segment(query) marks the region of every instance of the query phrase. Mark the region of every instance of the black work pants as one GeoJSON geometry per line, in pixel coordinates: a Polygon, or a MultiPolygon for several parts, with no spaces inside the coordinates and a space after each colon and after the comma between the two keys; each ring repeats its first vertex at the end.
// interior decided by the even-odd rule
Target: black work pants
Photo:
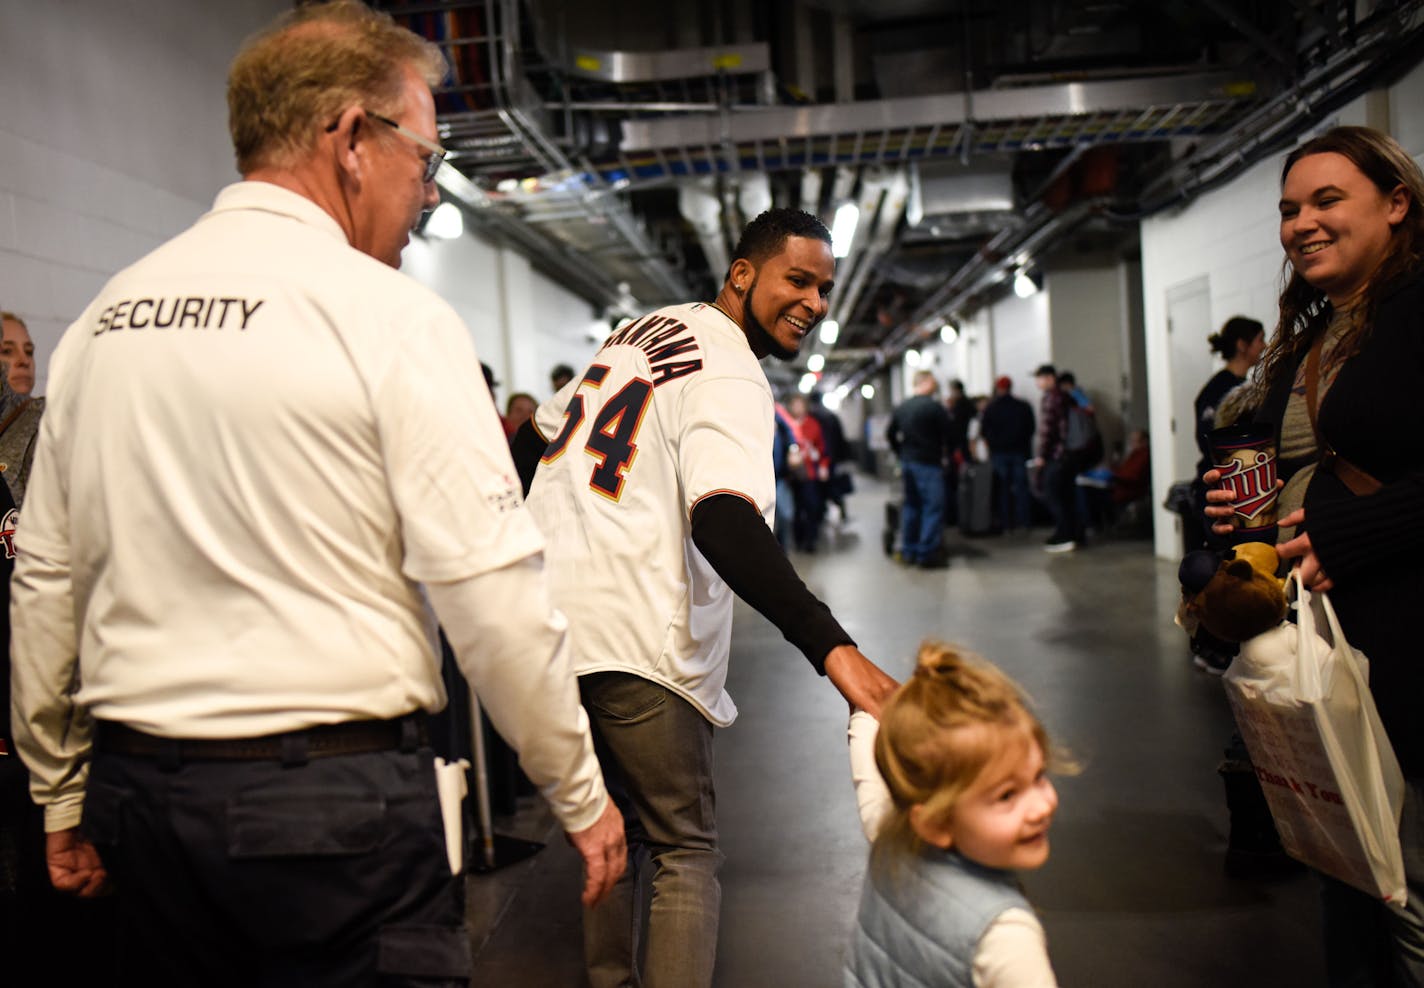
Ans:
{"type": "Polygon", "coordinates": [[[154,758],[96,752],[88,784],[81,832],[96,845],[118,890],[122,982],[157,986],[447,986],[468,984],[470,956],[461,880],[450,875],[430,749],[335,756],[286,765],[279,761],[200,761],[172,764],[154,758]]]}

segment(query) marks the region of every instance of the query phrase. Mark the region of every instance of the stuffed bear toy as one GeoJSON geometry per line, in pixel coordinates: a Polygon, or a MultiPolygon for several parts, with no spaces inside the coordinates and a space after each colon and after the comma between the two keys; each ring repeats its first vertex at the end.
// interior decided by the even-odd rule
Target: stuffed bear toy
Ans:
{"type": "Polygon", "coordinates": [[[1183,595],[1178,621],[1192,633],[1198,624],[1212,635],[1227,642],[1243,642],[1280,624],[1287,610],[1284,579],[1276,575],[1280,562],[1274,546],[1260,542],[1246,542],[1224,551],[1196,550],[1185,556],[1178,571],[1183,595]]]}

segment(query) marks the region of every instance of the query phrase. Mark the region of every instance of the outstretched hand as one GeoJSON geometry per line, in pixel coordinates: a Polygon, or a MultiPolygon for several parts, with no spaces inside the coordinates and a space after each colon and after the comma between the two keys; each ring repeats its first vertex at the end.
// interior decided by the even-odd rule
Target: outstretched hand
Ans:
{"type": "Polygon", "coordinates": [[[94,898],[108,891],[107,873],[95,847],[79,835],[77,827],[46,834],[46,859],[51,882],[56,889],[83,898],[94,898]]]}
{"type": "Polygon", "coordinates": [[[852,710],[863,709],[878,719],[884,702],[899,684],[865,656],[854,645],[842,645],[833,649],[826,655],[825,666],[827,676],[850,705],[852,710]]]}
{"type": "Polygon", "coordinates": [[[566,835],[569,842],[583,858],[585,870],[585,882],[581,897],[585,909],[595,906],[609,893],[622,875],[627,865],[627,848],[622,815],[610,797],[599,819],[590,827],[566,835]]]}

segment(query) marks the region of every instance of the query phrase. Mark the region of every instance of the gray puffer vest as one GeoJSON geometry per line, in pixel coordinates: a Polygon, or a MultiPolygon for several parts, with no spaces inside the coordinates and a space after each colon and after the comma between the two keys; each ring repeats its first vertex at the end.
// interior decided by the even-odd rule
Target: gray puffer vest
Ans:
{"type": "Polygon", "coordinates": [[[1012,873],[977,865],[954,852],[929,848],[897,867],[881,867],[873,860],[866,877],[846,969],[845,988],[923,988],[927,986],[973,988],[973,960],[978,943],[991,923],[1009,908],[1031,909],[1012,873]]]}

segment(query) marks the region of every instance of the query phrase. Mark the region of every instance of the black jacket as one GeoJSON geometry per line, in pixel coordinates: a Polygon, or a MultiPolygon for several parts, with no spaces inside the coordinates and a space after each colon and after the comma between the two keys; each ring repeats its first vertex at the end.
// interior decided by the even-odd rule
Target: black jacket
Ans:
{"type": "Polygon", "coordinates": [[[1020,454],[1026,459],[1032,455],[1032,439],[1035,429],[1035,417],[1032,407],[1029,403],[1010,394],[1004,394],[995,397],[986,405],[980,416],[980,433],[992,454],[1020,454]]]}
{"type": "MultiPolygon", "coordinates": [[[[1346,361],[1319,408],[1319,431],[1341,456],[1383,482],[1384,488],[1372,496],[1355,496],[1333,473],[1318,469],[1305,495],[1306,528],[1323,569],[1337,586],[1329,593],[1348,640],[1370,659],[1370,683],[1380,714],[1407,777],[1424,779],[1424,651],[1413,620],[1424,599],[1424,429],[1420,429],[1420,395],[1424,393],[1424,278],[1423,274],[1405,282],[1381,299],[1372,330],[1361,351],[1346,361]]],[[[1279,428],[1295,373],[1283,369],[1257,419],[1279,428]]]]}
{"type": "Polygon", "coordinates": [[[947,411],[941,402],[931,395],[916,395],[903,402],[894,410],[886,437],[891,447],[902,459],[917,463],[941,465],[951,444],[951,422],[947,411]]]}

